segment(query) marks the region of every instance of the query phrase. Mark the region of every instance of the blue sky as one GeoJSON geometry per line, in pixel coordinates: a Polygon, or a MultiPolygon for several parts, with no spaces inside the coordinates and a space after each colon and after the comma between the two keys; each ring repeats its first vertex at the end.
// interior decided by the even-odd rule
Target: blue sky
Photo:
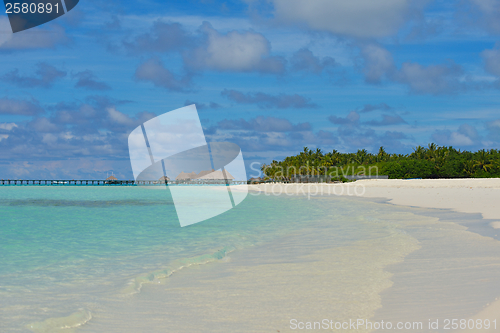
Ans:
{"type": "Polygon", "coordinates": [[[123,179],[132,179],[126,137],[136,126],[155,116],[192,103],[196,104],[208,141],[231,141],[241,146],[246,162],[268,162],[300,151],[304,146],[346,152],[364,148],[375,153],[381,145],[391,152],[410,153],[413,147],[433,142],[468,150],[500,148],[500,0],[420,1],[402,0],[292,0],[108,1],[82,0],[70,13],[42,26],[12,35],[6,14],[0,17],[0,178],[42,178],[101,179],[111,172],[123,179]]]}

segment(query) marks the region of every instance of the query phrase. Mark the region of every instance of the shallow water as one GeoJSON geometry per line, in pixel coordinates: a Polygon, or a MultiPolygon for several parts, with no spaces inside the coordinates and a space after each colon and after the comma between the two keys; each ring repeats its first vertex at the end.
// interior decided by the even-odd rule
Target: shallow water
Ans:
{"type": "Polygon", "coordinates": [[[424,318],[433,311],[451,312],[461,316],[479,310],[497,290],[486,295],[483,291],[498,278],[499,241],[473,233],[453,221],[445,222],[416,210],[351,198],[319,197],[309,200],[301,197],[249,196],[237,207],[215,218],[184,228],[180,227],[168,191],[154,191],[133,187],[0,187],[0,332],[67,332],[75,329],[82,332],[165,332],[288,331],[290,318],[347,320],[351,318],[424,318]],[[473,274],[464,274],[481,257],[483,265],[473,274]],[[459,277],[453,289],[446,283],[452,273],[459,277]],[[459,289],[467,284],[475,287],[476,296],[459,289]],[[454,265],[454,271],[436,269],[446,262],[454,265]],[[440,285],[444,302],[432,299],[440,285]],[[426,311],[414,315],[416,305],[421,306],[427,302],[426,311]],[[458,303],[449,297],[458,293],[464,302],[458,303]],[[429,287],[428,278],[430,272],[437,277],[429,287]],[[403,306],[400,297],[414,299],[403,306]]]}

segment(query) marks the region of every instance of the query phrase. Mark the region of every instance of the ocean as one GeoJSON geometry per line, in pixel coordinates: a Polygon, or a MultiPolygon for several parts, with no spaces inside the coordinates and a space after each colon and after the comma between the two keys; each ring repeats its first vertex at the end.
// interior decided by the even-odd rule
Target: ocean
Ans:
{"type": "Polygon", "coordinates": [[[355,320],[418,322],[428,325],[428,321],[454,317],[467,319],[500,295],[500,243],[486,226],[488,222],[477,216],[425,209],[396,207],[382,201],[336,196],[298,196],[250,195],[239,205],[223,214],[200,223],[180,228],[170,192],[123,186],[1,186],[0,194],[0,332],[289,332],[299,323],[330,321],[330,330],[365,332],[372,331],[366,327],[335,329],[334,323],[355,320]]]}

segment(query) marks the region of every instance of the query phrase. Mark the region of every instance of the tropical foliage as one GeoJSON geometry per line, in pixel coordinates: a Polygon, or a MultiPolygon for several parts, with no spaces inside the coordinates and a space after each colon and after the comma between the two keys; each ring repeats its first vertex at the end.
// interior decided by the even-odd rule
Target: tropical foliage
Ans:
{"type": "Polygon", "coordinates": [[[481,150],[474,152],[458,150],[452,147],[440,146],[432,143],[425,147],[419,146],[413,149],[412,153],[406,155],[389,153],[381,146],[377,154],[373,154],[364,149],[359,150],[355,153],[341,153],[335,150],[324,154],[320,149],[312,150],[306,147],[298,155],[287,157],[281,161],[275,161],[261,168],[267,179],[285,181],[300,175],[314,176],[325,175],[338,179],[342,178],[347,175],[361,174],[368,175],[388,175],[390,179],[427,178],[473,178],[500,177],[500,151],[496,149],[486,150],[481,150]]]}

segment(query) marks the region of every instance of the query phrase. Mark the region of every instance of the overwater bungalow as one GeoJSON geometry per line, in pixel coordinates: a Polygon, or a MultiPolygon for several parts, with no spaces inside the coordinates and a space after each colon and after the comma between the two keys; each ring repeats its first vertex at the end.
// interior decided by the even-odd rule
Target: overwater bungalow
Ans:
{"type": "Polygon", "coordinates": [[[108,184],[118,184],[118,179],[113,175],[112,175],[107,178],[105,183],[108,184]]]}

